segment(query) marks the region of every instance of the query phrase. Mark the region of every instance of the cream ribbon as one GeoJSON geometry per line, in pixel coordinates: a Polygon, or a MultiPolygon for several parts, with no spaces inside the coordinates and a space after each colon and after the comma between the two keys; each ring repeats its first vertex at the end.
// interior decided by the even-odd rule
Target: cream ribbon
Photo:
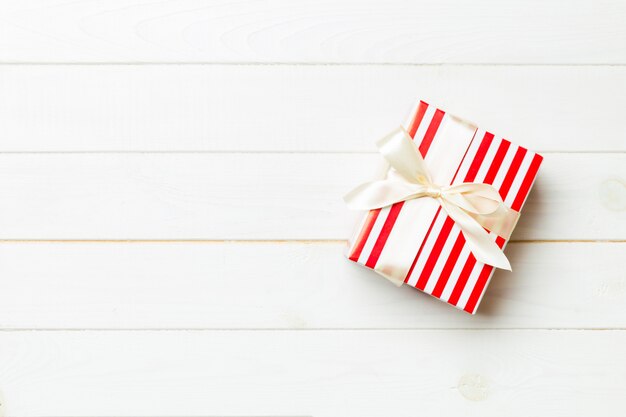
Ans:
{"type": "MultiPolygon", "coordinates": [[[[347,194],[344,199],[350,208],[367,210],[388,206],[397,202],[428,197],[436,200],[462,231],[469,249],[478,261],[502,269],[511,270],[510,264],[503,252],[488,233],[490,231],[508,240],[519,217],[519,213],[505,205],[499,193],[492,185],[480,183],[461,183],[443,186],[432,183],[430,174],[417,146],[404,128],[400,127],[376,143],[380,152],[390,165],[390,169],[385,179],[362,184],[347,194]]],[[[403,282],[404,277],[387,277],[393,281],[403,282]]]]}

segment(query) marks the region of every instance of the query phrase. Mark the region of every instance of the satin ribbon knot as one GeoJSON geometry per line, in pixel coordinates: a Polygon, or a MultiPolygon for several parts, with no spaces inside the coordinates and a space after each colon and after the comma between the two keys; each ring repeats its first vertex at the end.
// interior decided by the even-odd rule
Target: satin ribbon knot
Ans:
{"type": "Polygon", "coordinates": [[[442,193],[442,191],[440,187],[432,186],[428,186],[425,192],[426,197],[427,196],[436,199],[441,197],[442,193]]]}
{"type": "MultiPolygon", "coordinates": [[[[343,198],[350,208],[367,210],[381,208],[399,202],[428,197],[436,200],[447,214],[460,228],[465,238],[468,248],[478,261],[499,268],[511,270],[510,263],[489,232],[492,232],[508,240],[519,217],[519,213],[505,205],[499,193],[492,185],[480,183],[459,183],[443,186],[432,182],[430,174],[417,146],[405,130],[402,126],[377,142],[378,149],[390,166],[385,178],[359,185],[343,198]]],[[[395,282],[402,282],[404,276],[388,277],[395,282]]]]}

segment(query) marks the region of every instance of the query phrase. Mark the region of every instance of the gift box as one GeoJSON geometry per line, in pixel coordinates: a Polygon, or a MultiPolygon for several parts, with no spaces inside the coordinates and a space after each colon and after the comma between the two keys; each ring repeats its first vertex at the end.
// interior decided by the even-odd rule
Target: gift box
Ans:
{"type": "MultiPolygon", "coordinates": [[[[468,230],[477,225],[464,226],[462,222],[453,220],[450,215],[453,211],[449,203],[441,199],[441,189],[454,194],[452,200],[466,191],[460,183],[488,184],[500,194],[502,209],[516,214],[520,212],[533,184],[543,158],[539,155],[420,100],[403,132],[421,156],[433,184],[450,185],[436,190],[423,186],[407,198],[379,208],[371,209],[364,217],[349,244],[347,256],[351,260],[374,270],[385,277],[416,288],[471,314],[475,313],[496,267],[480,260],[475,242],[468,242],[468,230]],[[413,198],[417,195],[433,198],[413,198]]],[[[503,251],[509,235],[503,236],[484,226],[488,221],[478,228],[503,251]]],[[[394,167],[386,166],[381,178],[393,185],[393,175],[400,178],[394,167]]],[[[482,214],[469,213],[477,219],[482,214]]],[[[509,233],[515,225],[514,221],[509,227],[509,233]]],[[[474,201],[470,195],[465,201],[474,201]]],[[[416,182],[420,182],[422,177],[418,176],[416,182]]],[[[479,197],[484,193],[477,190],[479,197]]],[[[389,192],[383,192],[385,198],[389,192]]]]}

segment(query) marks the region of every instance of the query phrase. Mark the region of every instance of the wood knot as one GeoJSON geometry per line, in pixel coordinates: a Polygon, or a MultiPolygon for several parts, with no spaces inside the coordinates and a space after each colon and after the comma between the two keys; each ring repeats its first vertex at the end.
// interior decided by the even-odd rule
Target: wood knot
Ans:
{"type": "Polygon", "coordinates": [[[614,300],[623,298],[623,296],[626,291],[626,282],[624,278],[620,278],[618,279],[609,280],[605,281],[600,281],[595,288],[595,294],[596,296],[614,300]]]}
{"type": "Polygon", "coordinates": [[[459,379],[458,388],[459,392],[467,399],[471,401],[483,401],[488,397],[489,389],[487,378],[477,374],[465,374],[459,379]]]}

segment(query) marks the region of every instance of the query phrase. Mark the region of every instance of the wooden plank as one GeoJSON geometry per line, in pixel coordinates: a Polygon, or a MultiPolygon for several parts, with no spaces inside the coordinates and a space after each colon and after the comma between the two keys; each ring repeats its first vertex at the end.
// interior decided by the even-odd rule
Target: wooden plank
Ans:
{"type": "Polygon", "coordinates": [[[440,416],[468,413],[484,416],[587,416],[591,415],[622,416],[626,407],[622,382],[626,369],[623,349],[626,339],[625,331],[406,331],[254,331],[150,332],[1,332],[0,337],[0,355],[3,367],[2,386],[7,415],[28,417],[69,416],[222,416],[388,416],[391,409],[396,416],[440,416]]]}
{"type": "Polygon", "coordinates": [[[271,151],[327,152],[374,151],[374,142],[402,122],[417,99],[423,98],[531,149],[539,151],[626,151],[626,124],[622,122],[622,109],[626,108],[626,71],[625,67],[473,66],[175,66],[162,65],[118,66],[19,66],[0,66],[0,151],[20,152],[105,151],[271,151]]]}
{"type": "Polygon", "coordinates": [[[172,2],[148,2],[141,0],[117,0],[108,2],[19,0],[2,2],[0,13],[2,17],[0,59],[5,62],[251,62],[316,62],[507,63],[626,63],[626,31],[622,23],[626,20],[626,5],[618,0],[554,2],[540,2],[529,7],[527,2],[519,0],[505,2],[446,0],[440,2],[388,0],[384,2],[347,0],[329,2],[276,0],[256,2],[206,2],[199,0],[187,0],[172,2]]]}
{"type": "MultiPolygon", "coordinates": [[[[374,154],[286,154],[0,154],[0,193],[4,202],[0,207],[0,239],[33,240],[59,239],[136,240],[190,240],[345,239],[349,237],[361,213],[348,211],[341,196],[359,183],[370,179],[379,165],[379,156],[374,154]]],[[[626,234],[625,205],[626,154],[548,154],[514,235],[513,240],[622,240],[626,234]]]]}
{"type": "Polygon", "coordinates": [[[0,247],[0,328],[5,329],[164,329],[242,329],[407,328],[626,328],[626,293],[623,277],[626,243],[513,243],[506,248],[514,268],[514,273],[497,272],[476,316],[470,316],[408,287],[397,288],[370,271],[356,266],[342,257],[343,244],[259,243],[232,243],[216,244],[182,243],[113,244],[107,243],[4,243],[0,247]]]}

